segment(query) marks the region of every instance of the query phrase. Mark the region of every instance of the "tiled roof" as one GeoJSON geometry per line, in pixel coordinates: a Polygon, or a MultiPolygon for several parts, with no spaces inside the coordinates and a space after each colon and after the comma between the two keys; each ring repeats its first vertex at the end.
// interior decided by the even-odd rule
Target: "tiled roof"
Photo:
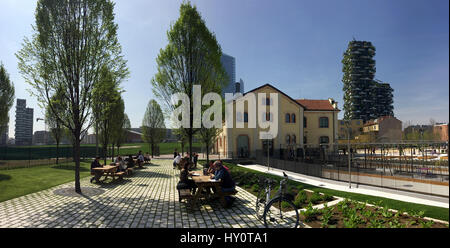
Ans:
{"type": "Polygon", "coordinates": [[[332,105],[329,100],[320,100],[302,99],[298,99],[297,102],[304,106],[306,110],[311,110],[330,111],[337,110],[339,109],[334,109],[332,105]]]}

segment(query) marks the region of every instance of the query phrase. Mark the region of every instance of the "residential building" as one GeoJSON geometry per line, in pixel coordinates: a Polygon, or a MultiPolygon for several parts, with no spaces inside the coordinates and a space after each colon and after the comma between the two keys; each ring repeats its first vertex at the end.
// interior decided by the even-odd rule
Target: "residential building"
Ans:
{"type": "Polygon", "coordinates": [[[364,124],[362,119],[358,119],[354,120],[350,120],[347,122],[346,120],[338,120],[338,139],[341,140],[347,140],[348,138],[348,131],[350,132],[349,139],[353,139],[362,133],[363,129],[363,124],[364,124]],[[348,126],[347,125],[348,122],[348,126]]]}
{"type": "Polygon", "coordinates": [[[83,139],[81,141],[82,144],[96,144],[96,134],[86,134],[88,135],[84,135],[83,139]]]}
{"type": "Polygon", "coordinates": [[[371,137],[365,142],[388,143],[398,142],[402,140],[402,122],[396,118],[392,116],[384,116],[373,120],[370,120],[364,124],[363,131],[363,135],[371,137]]]}
{"type": "Polygon", "coordinates": [[[373,82],[376,70],[374,57],[375,53],[375,48],[370,41],[358,41],[354,40],[350,42],[342,60],[344,73],[342,81],[344,85],[343,87],[344,95],[344,119],[348,120],[357,119],[362,119],[364,122],[377,117],[374,114],[376,107],[373,103],[373,96],[375,85],[373,82]]]}
{"type": "Polygon", "coordinates": [[[433,126],[433,134],[436,136],[437,140],[442,141],[449,141],[449,138],[448,123],[440,123],[433,126]]]}
{"type": "Polygon", "coordinates": [[[33,137],[33,109],[26,107],[26,99],[17,99],[16,108],[15,132],[15,145],[31,145],[33,137]]]}
{"type": "Polygon", "coordinates": [[[236,105],[237,101],[245,101],[248,103],[243,105],[243,113],[237,110],[233,117],[233,126],[224,122],[223,128],[221,133],[217,138],[214,150],[225,156],[230,157],[236,156],[243,157],[255,157],[257,149],[264,152],[268,150],[271,155],[280,155],[281,149],[293,149],[306,146],[311,147],[329,147],[336,141],[337,135],[337,115],[340,110],[337,107],[337,103],[333,99],[323,100],[318,100],[300,99],[296,100],[269,84],[265,84],[246,93],[240,98],[233,100],[233,109],[236,109],[236,105]],[[276,123],[278,132],[276,136],[269,140],[260,138],[260,131],[267,131],[259,125],[258,118],[263,122],[269,122],[276,123]],[[270,106],[274,103],[269,93],[277,93],[278,97],[278,115],[276,118],[270,110],[270,106]],[[259,104],[261,103],[266,106],[266,110],[262,112],[259,108],[255,114],[248,110],[250,104],[259,104]],[[253,94],[248,93],[253,93],[258,98],[260,97],[259,93],[266,93],[265,98],[252,100],[253,94]],[[256,123],[254,127],[250,124],[256,123]],[[238,128],[237,124],[243,126],[238,128]]]}
{"type": "Polygon", "coordinates": [[[394,116],[393,107],[393,90],[390,85],[391,84],[380,82],[382,81],[377,80],[372,83],[375,84],[373,95],[373,104],[375,107],[374,111],[373,116],[377,117],[376,118],[384,116],[394,116]]]}

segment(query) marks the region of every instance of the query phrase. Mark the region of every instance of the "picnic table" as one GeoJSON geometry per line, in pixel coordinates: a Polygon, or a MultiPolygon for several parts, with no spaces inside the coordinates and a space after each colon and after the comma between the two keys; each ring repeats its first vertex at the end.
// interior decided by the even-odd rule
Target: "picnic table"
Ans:
{"type": "Polygon", "coordinates": [[[108,176],[112,176],[114,181],[115,179],[116,173],[118,166],[119,165],[106,165],[102,167],[93,168],[94,176],[97,183],[100,182],[100,178],[103,176],[105,176],[104,181],[106,180],[108,176]]]}
{"type": "Polygon", "coordinates": [[[224,196],[225,196],[221,188],[221,181],[211,179],[209,175],[205,176],[204,176],[202,171],[194,171],[193,173],[194,175],[191,174],[191,178],[193,179],[197,186],[197,190],[195,195],[193,197],[192,201],[192,205],[195,205],[198,201],[203,195],[203,189],[207,189],[208,194],[210,193],[208,188],[211,187],[211,188],[215,188],[215,193],[211,194],[213,195],[217,195],[221,201],[222,205],[225,206],[226,202],[224,196]]]}

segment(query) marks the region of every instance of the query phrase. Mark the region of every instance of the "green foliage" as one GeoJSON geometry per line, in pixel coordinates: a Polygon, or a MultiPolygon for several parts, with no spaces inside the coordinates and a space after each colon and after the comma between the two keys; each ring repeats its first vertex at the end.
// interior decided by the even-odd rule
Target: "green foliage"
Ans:
{"type": "Polygon", "coordinates": [[[423,220],[419,220],[419,224],[420,224],[422,228],[431,228],[434,223],[432,220],[428,221],[423,220]]]}
{"type": "Polygon", "coordinates": [[[253,184],[251,190],[254,192],[259,192],[260,188],[258,184],[253,184]]]}
{"type": "Polygon", "coordinates": [[[154,151],[156,145],[162,141],[166,135],[166,131],[163,113],[160,106],[156,101],[152,99],[149,102],[146,109],[142,123],[142,139],[151,146],[151,153],[153,157],[154,151]]]}
{"type": "Polygon", "coordinates": [[[371,219],[370,219],[367,227],[370,228],[384,228],[385,226],[383,225],[384,221],[380,219],[373,218],[371,219]]]}
{"type": "Polygon", "coordinates": [[[305,191],[303,190],[302,190],[298,192],[296,196],[294,201],[294,205],[298,208],[300,208],[303,203],[304,205],[307,201],[307,195],[305,191]]]}
{"type": "Polygon", "coordinates": [[[322,197],[318,191],[315,191],[311,196],[309,200],[311,202],[309,203],[316,204],[322,201],[322,197]]]}
{"type": "Polygon", "coordinates": [[[282,209],[286,209],[291,208],[291,206],[288,202],[284,201],[281,203],[281,205],[282,209]]]}
{"type": "Polygon", "coordinates": [[[306,208],[306,210],[302,211],[301,210],[301,214],[305,217],[305,221],[308,222],[316,220],[318,215],[319,215],[320,211],[320,210],[313,208],[311,201],[306,208]]]}
{"type": "Polygon", "coordinates": [[[378,210],[379,214],[385,218],[390,218],[394,215],[393,214],[389,209],[387,206],[384,207],[378,210]]]}
{"type": "Polygon", "coordinates": [[[323,201],[328,202],[333,200],[335,198],[331,195],[326,193],[325,194],[321,196],[323,201]]]}
{"type": "Polygon", "coordinates": [[[325,202],[324,207],[322,210],[322,221],[321,226],[322,228],[326,228],[329,227],[329,224],[333,215],[333,212],[334,208],[328,207],[326,203],[325,202]]]}
{"type": "Polygon", "coordinates": [[[11,108],[13,104],[15,91],[13,83],[10,81],[9,76],[5,69],[3,64],[1,62],[0,65],[0,133],[4,133],[3,132],[9,122],[9,111],[11,108]]]}

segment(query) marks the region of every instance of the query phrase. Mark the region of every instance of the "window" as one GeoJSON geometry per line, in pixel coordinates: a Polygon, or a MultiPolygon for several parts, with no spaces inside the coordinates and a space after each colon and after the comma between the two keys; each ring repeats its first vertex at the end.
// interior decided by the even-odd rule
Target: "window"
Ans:
{"type": "Polygon", "coordinates": [[[272,99],[270,97],[266,97],[264,101],[264,97],[263,99],[263,103],[265,103],[262,105],[272,105],[272,99]]]}
{"type": "Polygon", "coordinates": [[[244,122],[247,123],[248,123],[248,112],[244,112],[244,122]]]}
{"type": "Polygon", "coordinates": [[[296,123],[296,116],[297,115],[293,114],[291,116],[291,121],[292,123],[296,123]]]}
{"type": "Polygon", "coordinates": [[[328,128],[329,126],[328,121],[328,117],[320,117],[319,120],[319,127],[322,128],[328,128]]]}
{"type": "Polygon", "coordinates": [[[291,122],[290,119],[290,114],[286,114],[285,117],[285,121],[286,123],[290,123],[291,122]]]}
{"type": "Polygon", "coordinates": [[[305,116],[303,119],[303,125],[305,129],[307,126],[307,119],[305,116]]]}
{"type": "Polygon", "coordinates": [[[297,136],[293,135],[292,136],[291,142],[294,144],[296,144],[296,137],[297,136]]]}
{"type": "Polygon", "coordinates": [[[286,135],[286,144],[290,144],[290,136],[288,135],[286,135]]]}
{"type": "MultiPolygon", "coordinates": [[[[273,114],[269,112],[265,112],[265,121],[272,121],[273,119],[273,114]]],[[[264,122],[264,119],[263,120],[264,122]]]]}
{"type": "Polygon", "coordinates": [[[324,144],[324,143],[328,144],[329,142],[329,137],[327,136],[321,136],[320,139],[320,144],[324,144]]]}
{"type": "Polygon", "coordinates": [[[307,143],[307,138],[308,137],[304,136],[303,141],[304,145],[305,144],[307,143]]]}

